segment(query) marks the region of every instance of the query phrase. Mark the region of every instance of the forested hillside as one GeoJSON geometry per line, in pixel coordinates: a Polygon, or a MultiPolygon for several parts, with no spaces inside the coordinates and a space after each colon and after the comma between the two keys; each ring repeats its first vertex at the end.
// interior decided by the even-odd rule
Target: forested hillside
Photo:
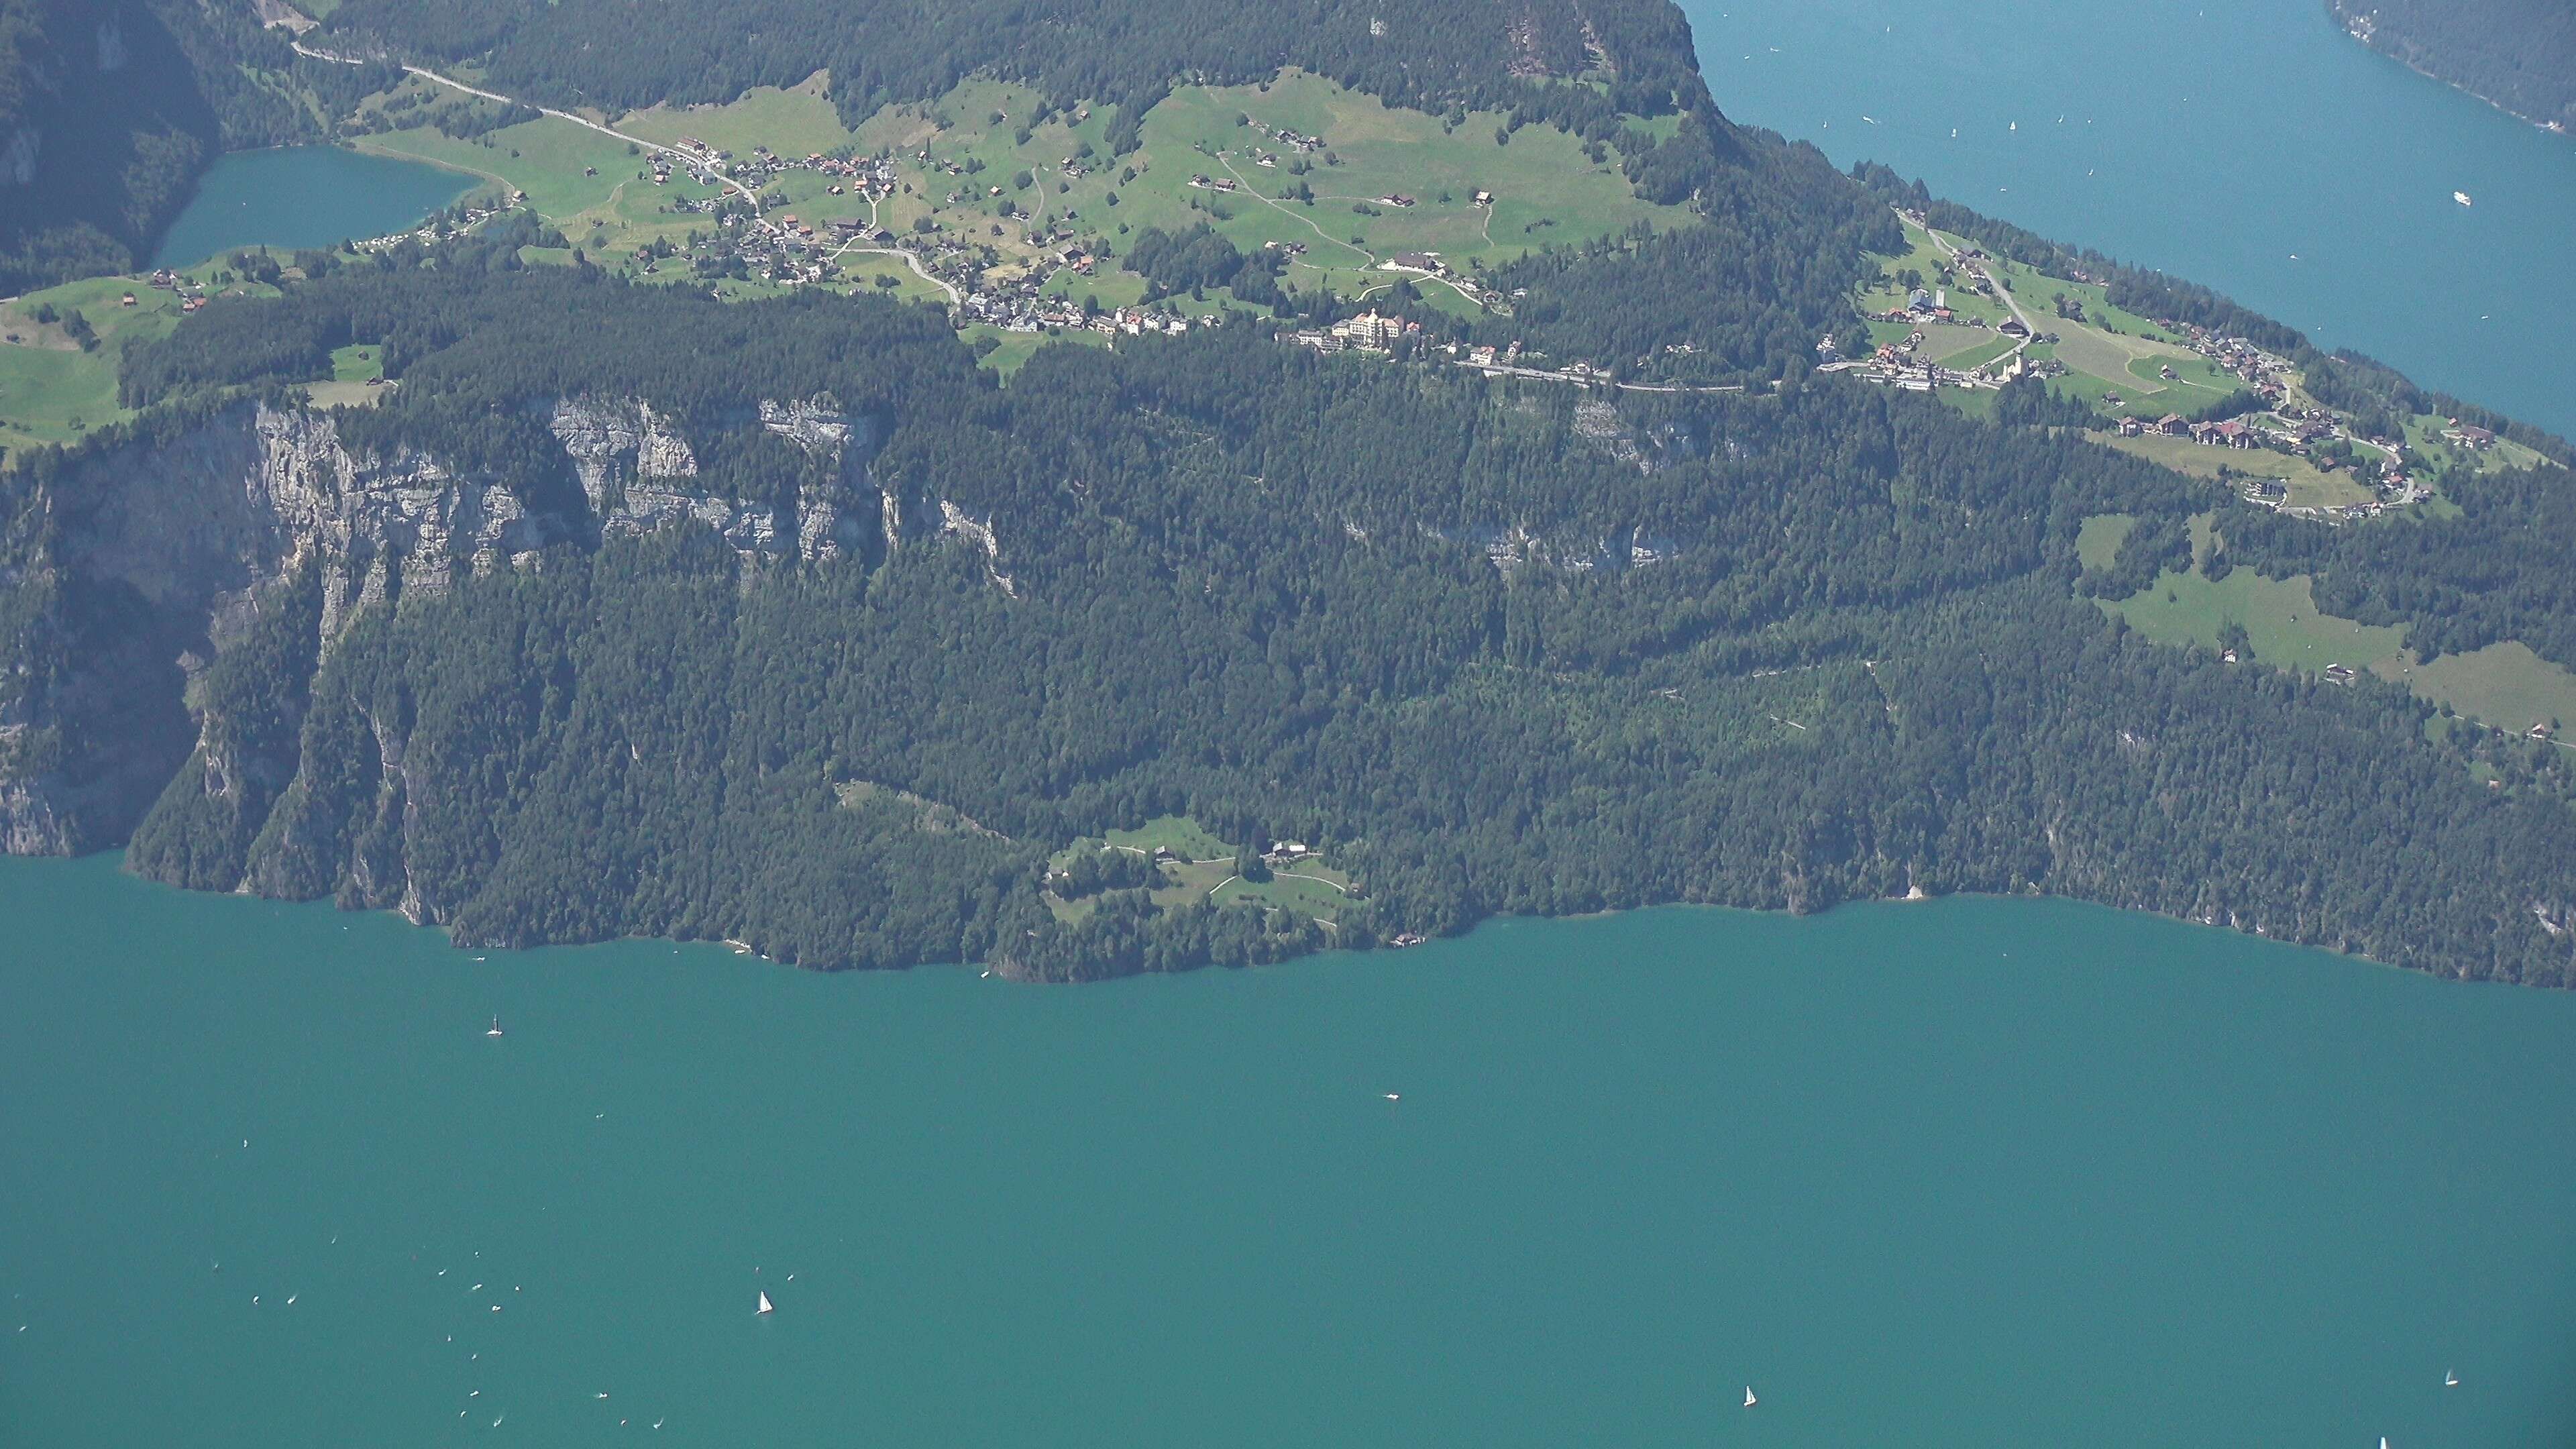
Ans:
{"type": "Polygon", "coordinates": [[[263,30],[247,5],[217,7],[188,0],[0,0],[0,296],[75,277],[131,269],[148,257],[163,228],[186,202],[203,167],[224,150],[276,144],[323,135],[324,112],[385,78],[373,68],[332,67],[297,60],[282,37],[263,30]]]}
{"type": "Polygon", "coordinates": [[[372,41],[424,57],[478,63],[499,87],[553,102],[620,108],[727,100],[753,85],[788,86],[828,69],[846,122],[853,125],[886,102],[931,99],[977,71],[1039,83],[1060,105],[1086,100],[1142,110],[1177,78],[1220,84],[1261,79],[1293,64],[1396,103],[1435,111],[1453,103],[1509,109],[1534,81],[1595,71],[1608,81],[1608,108],[1651,117],[1705,103],[1681,14],[1662,0],[1550,1],[1507,7],[1485,0],[1427,0],[1397,8],[1320,0],[1257,6],[1230,0],[1071,0],[1036,11],[1012,0],[755,0],[715,7],[684,0],[345,0],[326,22],[334,43],[372,41]]]}
{"type": "Polygon", "coordinates": [[[2381,52],[2535,122],[2576,129],[2576,9],[2561,0],[2328,0],[2329,9],[2353,34],[2381,52]]]}
{"type": "MultiPolygon", "coordinates": [[[[282,296],[225,296],[119,355],[123,423],[0,472],[0,839],[15,852],[128,845],[131,868],[177,885],[395,908],[480,944],[651,934],[726,939],[822,968],[976,959],[1015,975],[1067,980],[1412,940],[1504,911],[1558,913],[1691,900],[1801,910],[1908,892],[2065,892],[2477,978],[2576,986],[2576,775],[2558,744],[2474,727],[2369,672],[2282,669],[2231,648],[2149,644],[2121,611],[2239,566],[2310,576],[2320,606],[2407,627],[2423,659],[2509,640],[2576,664],[2576,600],[2553,565],[2576,547],[2564,443],[2492,418],[2540,466],[2446,475],[2442,511],[2330,530],[2092,441],[2092,412],[2026,377],[1973,419],[1943,400],[1813,372],[1819,340],[1865,345],[1854,296],[1906,242],[1895,204],[2033,263],[2100,276],[2114,303],[2252,337],[2291,356],[2334,407],[2411,417],[2444,400],[2191,285],[2066,248],[1725,120],[1699,85],[1678,13],[1661,3],[1262,8],[1076,0],[1037,22],[1012,5],[764,0],[720,10],[662,0],[348,0],[330,18],[333,45],[474,67],[517,95],[614,107],[719,98],[829,69],[845,117],[936,95],[978,70],[1133,118],[1177,80],[1262,80],[1293,63],[1416,107],[1488,106],[1579,133],[1667,216],[1497,267],[1493,300],[1361,355],[1288,345],[1365,304],[1286,284],[1290,267],[1199,224],[1119,232],[1126,261],[1164,294],[1229,288],[1246,309],[1025,349],[1007,387],[976,360],[999,340],[929,308],[799,286],[754,302],[607,272],[526,211],[442,241],[232,261],[282,296]],[[1568,370],[1517,380],[1456,365],[1477,342],[1656,380],[1635,390],[1568,370]],[[1139,835],[1198,843],[1184,871],[1145,858],[1139,835]],[[1329,859],[1290,884],[1264,879],[1277,856],[1329,859]]],[[[235,135],[261,112],[200,89],[196,123],[235,135]]]]}
{"type": "Polygon", "coordinates": [[[72,776],[116,720],[81,708],[79,638],[184,631],[185,610],[157,615],[132,553],[167,459],[221,459],[249,404],[188,397],[308,376],[317,352],[380,344],[405,381],[390,400],[337,422],[352,447],[506,477],[528,506],[562,514],[558,543],[331,620],[367,558],[316,554],[273,579],[192,692],[201,727],[138,742],[171,782],[132,828],[134,867],[181,884],[403,908],[482,943],[647,933],[730,938],[822,967],[968,958],[1051,979],[1259,958],[1461,927],[1494,910],[1565,912],[1687,899],[1800,910],[1909,891],[2046,890],[2191,915],[2459,974],[2566,983],[2568,779],[2554,759],[2426,736],[2428,707],[2384,686],[2336,687],[2124,638],[2078,590],[2124,593],[2174,556],[2185,516],[2217,500],[2181,477],[2041,428],[1969,421],[1932,400],[1825,381],[1752,398],[1645,396],[1613,408],[1571,392],[1283,348],[1247,325],[1118,349],[1045,348],[1004,390],[922,310],[819,298],[739,306],[562,271],[503,273],[432,262],[392,273],[346,272],[270,303],[224,304],[136,358],[131,385],[163,403],[140,434],[33,461],[12,497],[16,535],[41,555],[20,715],[52,726],[20,741],[72,776]],[[823,504],[886,523],[875,543],[808,563],[688,524],[607,537],[542,417],[563,396],[644,398],[701,460],[690,487],[792,513],[823,504]],[[1329,928],[1259,908],[1162,907],[1115,889],[1077,921],[1045,906],[1045,860],[1068,841],[1177,814],[1237,840],[1307,839],[1346,864],[1360,893],[1329,928]],[[814,469],[754,421],[781,394],[884,422],[864,473],[814,469]],[[2083,520],[2110,512],[2141,519],[2116,567],[2087,579],[2073,549],[2083,520]]]}

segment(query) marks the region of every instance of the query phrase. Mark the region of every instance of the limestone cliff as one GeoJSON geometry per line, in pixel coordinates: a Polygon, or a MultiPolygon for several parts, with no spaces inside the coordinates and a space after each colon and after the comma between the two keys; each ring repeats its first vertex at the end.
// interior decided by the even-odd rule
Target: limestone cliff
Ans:
{"type": "Polygon", "coordinates": [[[830,396],[761,403],[738,427],[783,438],[812,460],[791,499],[745,500],[709,484],[700,464],[704,448],[644,399],[572,397],[538,405],[581,485],[579,510],[533,508],[508,479],[473,475],[415,448],[351,448],[329,413],[246,404],[80,457],[13,505],[11,552],[0,589],[23,622],[0,698],[0,848],[12,853],[76,852],[125,838],[167,788],[230,798],[245,768],[206,703],[208,670],[280,611],[289,584],[314,591],[313,651],[323,657],[359,615],[413,593],[441,594],[474,575],[540,566],[543,549],[694,522],[711,527],[759,570],[795,561],[874,560],[923,530],[915,519],[938,505],[908,505],[875,489],[867,469],[886,428],[879,418],[849,415],[830,396]]]}

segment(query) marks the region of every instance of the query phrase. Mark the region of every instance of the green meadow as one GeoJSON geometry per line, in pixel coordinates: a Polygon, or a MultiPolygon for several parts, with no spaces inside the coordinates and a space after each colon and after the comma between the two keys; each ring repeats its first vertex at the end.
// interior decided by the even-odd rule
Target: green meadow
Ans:
{"type": "MultiPolygon", "coordinates": [[[[132,417],[117,401],[117,370],[126,345],[166,335],[180,320],[180,300],[171,293],[149,287],[141,277],[108,276],[81,280],[0,302],[0,449],[15,451],[42,444],[70,444],[96,428],[132,417]],[[65,329],[74,311],[87,321],[97,337],[97,346],[84,351],[65,329]],[[36,320],[41,307],[53,307],[59,319],[50,325],[36,320]],[[136,299],[132,307],[122,303],[128,293],[136,299]]],[[[222,268],[210,262],[187,273],[202,284],[211,284],[222,268]]],[[[274,290],[249,283],[233,283],[224,290],[266,295],[274,290]]]]}
{"type": "Polygon", "coordinates": [[[2543,658],[2518,641],[2506,641],[2464,654],[2445,655],[2429,663],[2417,662],[2411,652],[2380,664],[2382,676],[2405,682],[2415,693],[2453,710],[2512,733],[2524,733],[2537,723],[2557,734],[2576,720],[2576,673],[2543,658]]]}
{"type": "Polygon", "coordinates": [[[2371,487],[2346,468],[2324,473],[2307,459],[2265,449],[2236,449],[2209,447],[2184,438],[2155,435],[2132,438],[2087,434],[2092,440],[2185,474],[2215,481],[2230,476],[2283,479],[2291,506],[2324,508],[2370,502],[2377,496],[2371,487]]]}
{"type": "Polygon", "coordinates": [[[2215,582],[2200,572],[2165,571],[2150,587],[2129,599],[2103,605],[2141,634],[2159,643],[2217,647],[2228,625],[2244,628],[2255,662],[2314,673],[2335,665],[2361,670],[2397,655],[2403,646],[2403,628],[2370,626],[2324,614],[2316,606],[2306,574],[2276,581],[2240,567],[2215,582]]]}

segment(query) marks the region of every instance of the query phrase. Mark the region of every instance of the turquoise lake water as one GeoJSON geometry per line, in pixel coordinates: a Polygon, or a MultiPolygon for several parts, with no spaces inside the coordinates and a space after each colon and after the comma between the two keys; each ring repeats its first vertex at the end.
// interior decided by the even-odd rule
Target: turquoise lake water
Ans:
{"type": "Polygon", "coordinates": [[[329,145],[310,145],[231,153],[219,158],[202,176],[196,196],[170,227],[152,263],[157,267],[194,265],[229,249],[262,244],[284,248],[325,246],[397,232],[448,205],[478,183],[477,177],[421,163],[361,153],[329,145]]]}
{"type": "Polygon", "coordinates": [[[2396,365],[2420,382],[2567,434],[2576,434],[2576,366],[2562,302],[2576,245],[2576,138],[2552,136],[2372,52],[2338,32],[2320,0],[1683,0],[1712,93],[1731,117],[1815,142],[1840,164],[1875,158],[1961,202],[2034,231],[2198,280],[2306,331],[2324,346],[2352,346],[2396,365]]]}
{"type": "Polygon", "coordinates": [[[961,968],[832,978],[654,942],[476,958],[392,917],[169,892],[97,858],[0,867],[0,1182],[0,1443],[24,1446],[574,1444],[1870,1445],[2535,1446],[2576,1442],[2576,996],[2460,986],[2181,923],[2060,902],[1965,899],[1792,918],[1678,909],[1581,922],[1508,922],[1420,949],[1070,989],[1014,987],[961,968]]]}

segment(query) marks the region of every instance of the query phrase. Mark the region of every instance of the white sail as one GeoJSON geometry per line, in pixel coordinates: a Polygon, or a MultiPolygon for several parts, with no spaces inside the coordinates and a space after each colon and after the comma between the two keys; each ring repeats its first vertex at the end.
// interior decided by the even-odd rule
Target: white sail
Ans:
{"type": "Polygon", "coordinates": [[[765,1315],[773,1312],[773,1306],[764,1290],[759,1292],[758,1299],[757,1315],[765,1315]]]}
{"type": "Polygon", "coordinates": [[[1755,1394],[1748,1384],[1745,1390],[1743,1406],[1749,1408],[1755,1406],[1758,1401],[1755,1394]]]}

